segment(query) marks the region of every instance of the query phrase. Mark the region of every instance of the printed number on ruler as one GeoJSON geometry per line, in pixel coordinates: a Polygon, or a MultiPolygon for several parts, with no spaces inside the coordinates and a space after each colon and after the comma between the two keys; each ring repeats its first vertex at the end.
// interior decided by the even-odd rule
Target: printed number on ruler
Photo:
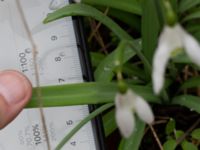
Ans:
{"type": "MultiPolygon", "coordinates": [[[[40,83],[42,86],[62,84],[83,82],[82,74],[77,45],[75,37],[73,23],[70,17],[50,23],[45,26],[42,22],[47,14],[54,11],[48,7],[53,0],[21,0],[22,5],[26,20],[31,31],[38,50],[38,61],[39,67],[40,83]]],[[[0,42],[1,40],[0,49],[1,53],[0,58],[0,69],[15,69],[22,72],[34,83],[35,75],[33,69],[33,65],[32,50],[25,31],[18,11],[14,0],[0,0],[0,42]]],[[[13,149],[22,150],[46,150],[46,146],[38,109],[24,109],[17,118],[4,129],[0,131],[0,150],[9,150],[13,149]]],[[[51,146],[54,148],[67,133],[85,117],[89,114],[88,106],[72,106],[68,107],[62,107],[46,108],[44,109],[51,146]]],[[[89,123],[84,127],[67,143],[63,149],[68,150],[96,150],[95,139],[91,123],[89,123]]],[[[68,4],[67,0],[64,4],[68,4]]]]}

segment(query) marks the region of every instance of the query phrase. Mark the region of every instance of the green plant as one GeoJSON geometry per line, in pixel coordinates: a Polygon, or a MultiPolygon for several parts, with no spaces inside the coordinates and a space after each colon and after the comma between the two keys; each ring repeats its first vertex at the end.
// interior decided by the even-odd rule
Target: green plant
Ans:
{"type": "MultiPolygon", "coordinates": [[[[117,93],[121,94],[120,96],[126,96],[127,89],[131,89],[136,93],[152,104],[157,104],[161,106],[168,105],[181,105],[200,113],[199,88],[200,79],[199,72],[200,49],[198,43],[192,38],[194,37],[200,42],[200,28],[198,24],[200,16],[200,11],[199,7],[200,3],[198,0],[164,0],[160,1],[154,0],[126,0],[122,1],[118,0],[83,0],[81,4],[71,4],[60,9],[48,15],[44,22],[46,23],[69,16],[83,16],[90,17],[100,22],[105,28],[110,30],[112,36],[109,37],[111,42],[116,48],[112,48],[112,52],[104,54],[100,54],[100,52],[93,52],[91,53],[94,70],[95,82],[42,88],[44,102],[44,106],[57,106],[87,104],[105,104],[90,115],[74,129],[66,139],[68,139],[85,123],[97,115],[113,105],[117,93]],[[101,11],[109,8],[107,15],[101,11]],[[124,28],[132,30],[130,35],[124,28]],[[55,97],[62,101],[52,101],[55,97]],[[123,23],[119,25],[117,22],[123,23]],[[119,41],[118,45],[115,41],[119,41]]],[[[137,118],[135,125],[137,129],[133,131],[132,135],[128,138],[122,138],[119,150],[138,150],[141,143],[145,128],[144,122],[137,118]]],[[[177,130],[174,134],[175,126],[175,121],[170,121],[166,128],[166,133],[169,138],[163,145],[164,149],[175,149],[177,145],[175,140],[181,136],[182,132],[177,130]]],[[[104,127],[107,136],[113,132],[117,127],[114,117],[115,115],[114,108],[104,116],[104,127]],[[112,116],[112,120],[108,119],[108,116],[112,116]]],[[[180,143],[183,149],[196,148],[192,143],[186,140],[180,143]]],[[[32,100],[27,107],[36,107],[34,101],[35,95],[33,94],[32,100]]],[[[199,137],[199,129],[191,134],[194,139],[199,137]]],[[[58,150],[64,144],[63,142],[58,146],[58,150]]],[[[130,107],[131,111],[135,111],[134,107],[130,107]]],[[[130,98],[137,99],[137,96],[133,96],[130,98]]],[[[162,149],[162,145],[159,147],[162,149]]]]}
{"type": "Polygon", "coordinates": [[[175,120],[171,118],[167,124],[166,127],[166,131],[167,139],[163,146],[164,150],[172,150],[176,149],[176,148],[180,143],[181,148],[184,150],[198,150],[199,143],[200,137],[200,128],[196,128],[196,129],[192,131],[188,130],[190,132],[185,132],[181,130],[178,130],[177,131],[175,123],[176,124],[175,120]],[[184,137],[183,139],[181,138],[184,137]]]}

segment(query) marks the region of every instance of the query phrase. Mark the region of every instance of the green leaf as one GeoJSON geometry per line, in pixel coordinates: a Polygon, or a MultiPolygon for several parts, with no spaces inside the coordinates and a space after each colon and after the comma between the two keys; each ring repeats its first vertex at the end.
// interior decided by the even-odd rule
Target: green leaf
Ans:
{"type": "Polygon", "coordinates": [[[139,4],[138,0],[122,0],[124,1],[120,0],[82,0],[83,3],[86,3],[92,5],[98,5],[102,6],[109,7],[117,9],[131,13],[141,15],[142,11],[140,3],[139,4]]]}
{"type": "Polygon", "coordinates": [[[198,129],[193,130],[191,134],[192,138],[198,140],[200,140],[200,128],[196,128],[198,129]]]}
{"type": "Polygon", "coordinates": [[[128,86],[132,89],[133,89],[134,92],[141,96],[146,100],[149,102],[158,103],[162,102],[161,101],[160,98],[159,98],[156,96],[155,96],[151,86],[139,86],[128,84],[128,86]]]}
{"type": "Polygon", "coordinates": [[[194,12],[193,12],[185,17],[183,20],[183,22],[185,22],[191,20],[200,18],[200,11],[199,10],[194,12]]]}
{"type": "Polygon", "coordinates": [[[176,14],[178,10],[178,1],[176,0],[170,0],[170,2],[174,11],[175,11],[176,14]]]}
{"type": "MultiPolygon", "coordinates": [[[[64,85],[54,86],[41,87],[42,98],[43,102],[43,106],[46,107],[60,106],[73,105],[93,104],[106,103],[113,102],[113,100],[114,96],[117,91],[117,87],[116,84],[112,83],[100,83],[90,82],[88,83],[67,84],[64,85]]],[[[31,100],[26,107],[37,107],[37,98],[36,89],[33,89],[32,96],[31,100]]]]}
{"type": "Polygon", "coordinates": [[[117,127],[115,119],[115,111],[113,108],[112,110],[108,112],[104,115],[103,116],[103,124],[106,137],[110,135],[113,131],[117,129],[117,127]]]}
{"type": "Polygon", "coordinates": [[[95,67],[97,67],[105,57],[106,56],[101,53],[97,52],[90,52],[92,66],[95,67]]]}
{"type": "Polygon", "coordinates": [[[178,96],[172,99],[172,104],[178,104],[186,107],[190,109],[191,110],[193,110],[199,113],[200,113],[200,97],[189,95],[181,95],[179,96],[178,96]]]}
{"type": "Polygon", "coordinates": [[[186,26],[187,31],[193,34],[194,33],[200,30],[200,26],[197,24],[191,23],[186,26]]]}
{"type": "Polygon", "coordinates": [[[144,82],[145,78],[144,70],[136,65],[131,63],[126,63],[125,65],[124,63],[123,69],[123,73],[128,76],[128,77],[133,78],[136,80],[143,80],[144,82]]]}
{"type": "Polygon", "coordinates": [[[128,34],[126,32],[112,20],[107,16],[98,10],[88,5],[84,4],[70,4],[52,13],[49,13],[43,22],[46,23],[48,23],[64,17],[71,16],[86,16],[91,17],[99,21],[103,24],[107,26],[110,29],[121,39],[127,40],[131,40],[133,38],[128,34]]]}
{"type": "Polygon", "coordinates": [[[174,63],[187,64],[191,64],[192,62],[188,56],[183,52],[184,53],[181,53],[172,58],[172,60],[174,63]]]}
{"type": "Polygon", "coordinates": [[[163,148],[165,150],[175,150],[176,146],[177,146],[176,141],[177,140],[171,139],[169,140],[168,140],[164,143],[163,148]]]}
{"type": "MultiPolygon", "coordinates": [[[[94,73],[95,79],[95,81],[102,81],[106,82],[111,80],[113,78],[114,74],[114,72],[113,72],[116,66],[115,67],[115,63],[116,51],[114,51],[110,54],[103,60],[102,61],[96,69],[94,73]]],[[[122,59],[124,64],[126,62],[136,54],[132,49],[132,48],[129,47],[131,46],[126,46],[124,50],[125,51],[123,55],[123,58],[122,59]]]]}
{"type": "Polygon", "coordinates": [[[178,139],[184,135],[184,132],[181,130],[176,130],[175,135],[176,139],[178,139]]]}
{"type": "Polygon", "coordinates": [[[157,40],[159,31],[159,24],[158,17],[154,0],[144,0],[143,3],[142,23],[142,46],[143,44],[142,51],[143,51],[145,56],[151,63],[153,55],[157,44],[157,40]]]}
{"type": "Polygon", "coordinates": [[[174,132],[176,123],[174,119],[172,118],[170,118],[170,119],[166,126],[165,131],[166,134],[169,135],[174,132]]]}
{"type": "Polygon", "coordinates": [[[198,150],[197,146],[194,145],[194,144],[187,141],[183,141],[181,145],[182,149],[185,150],[198,150]]]}
{"type": "Polygon", "coordinates": [[[140,50],[138,47],[136,47],[135,43],[136,41],[132,42],[130,42],[130,44],[131,48],[135,51],[137,55],[141,60],[144,65],[144,66],[146,73],[146,77],[148,80],[152,77],[150,77],[151,75],[152,67],[149,61],[140,50]]]}
{"type": "Polygon", "coordinates": [[[124,63],[123,59],[124,55],[122,54],[124,54],[124,50],[125,48],[128,44],[126,41],[122,40],[121,41],[118,46],[115,50],[114,63],[113,61],[114,65],[113,70],[111,71],[115,71],[117,73],[119,70],[121,72],[122,71],[123,61],[124,63]]]}
{"type": "Polygon", "coordinates": [[[200,30],[196,31],[194,34],[193,32],[193,36],[200,42],[200,30]]]}
{"type": "Polygon", "coordinates": [[[114,106],[114,104],[106,104],[102,106],[97,109],[91,113],[84,119],[73,128],[62,140],[56,147],[55,150],[60,150],[67,142],[71,137],[73,137],[74,134],[78,132],[76,131],[79,131],[83,126],[94,118],[98,115],[102,113],[104,111],[114,106]]]}
{"type": "MultiPolygon", "coordinates": [[[[108,82],[109,83],[99,82],[88,82],[90,83],[85,83],[67,84],[63,85],[51,86],[41,87],[42,99],[43,103],[43,107],[67,106],[70,105],[83,105],[94,104],[109,103],[113,102],[115,95],[118,91],[116,83],[108,82]]],[[[139,95],[143,96],[147,101],[152,102],[159,103],[160,101],[158,97],[154,95],[154,94],[151,87],[141,86],[127,85],[132,89],[139,95]]],[[[32,96],[31,100],[29,102],[26,107],[29,108],[38,107],[36,89],[33,89],[32,96]]]]}
{"type": "Polygon", "coordinates": [[[135,130],[131,136],[127,139],[125,139],[123,138],[120,143],[120,145],[118,149],[119,150],[138,150],[142,139],[143,137],[145,127],[145,123],[140,120],[137,117],[136,123],[135,130]]]}
{"type": "Polygon", "coordinates": [[[181,89],[185,89],[189,88],[200,87],[200,77],[193,77],[183,83],[181,87],[181,89]]]}
{"type": "MultiPolygon", "coordinates": [[[[131,27],[131,28],[136,29],[133,31],[138,32],[140,33],[141,29],[141,20],[140,16],[125,12],[120,10],[114,9],[109,8],[108,15],[109,16],[113,17],[125,23],[131,27]]],[[[105,8],[104,9],[105,11],[105,8]]]]}
{"type": "MultiPolygon", "coordinates": [[[[55,20],[58,19],[69,16],[86,16],[91,17],[99,21],[106,26],[122,40],[128,41],[130,44],[131,49],[135,52],[142,61],[144,64],[147,69],[148,67],[148,72],[150,76],[151,72],[151,68],[150,64],[143,54],[142,54],[140,50],[141,46],[139,45],[137,41],[136,41],[125,31],[112,20],[107,16],[101,12],[94,8],[88,5],[84,4],[70,4],[72,5],[68,5],[52,13],[48,14],[45,20],[44,19],[44,23],[47,23],[55,20]]],[[[126,49],[124,52],[126,53],[126,49]]],[[[126,54],[123,55],[126,56],[126,54]]],[[[130,56],[129,59],[131,58],[130,56]]]]}
{"type": "Polygon", "coordinates": [[[181,13],[188,10],[193,7],[199,4],[200,4],[200,1],[198,0],[181,0],[179,6],[179,12],[181,12],[181,13]]]}

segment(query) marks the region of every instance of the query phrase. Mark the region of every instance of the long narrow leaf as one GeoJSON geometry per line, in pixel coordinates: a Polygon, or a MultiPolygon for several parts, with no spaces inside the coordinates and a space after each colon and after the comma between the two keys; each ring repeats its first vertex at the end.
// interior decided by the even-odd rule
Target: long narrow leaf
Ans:
{"type": "Polygon", "coordinates": [[[139,67],[136,65],[130,63],[126,63],[125,65],[124,63],[123,69],[123,73],[128,76],[132,78],[136,77],[135,78],[135,80],[141,80],[139,81],[144,80],[145,80],[145,77],[144,70],[139,67]]]}
{"type": "Polygon", "coordinates": [[[103,116],[103,124],[106,137],[110,135],[116,128],[117,130],[117,127],[115,119],[115,112],[113,108],[112,110],[107,113],[103,116]]]}
{"type": "Polygon", "coordinates": [[[172,60],[174,63],[187,64],[191,64],[192,62],[188,56],[184,53],[182,53],[172,58],[172,60]]]}
{"type": "MultiPolygon", "coordinates": [[[[102,61],[97,68],[94,73],[95,79],[97,81],[102,81],[107,82],[105,81],[110,81],[114,75],[113,70],[114,72],[115,65],[115,61],[116,51],[114,51],[110,54],[103,60],[102,61]]],[[[136,54],[129,46],[126,46],[124,51],[125,51],[123,57],[123,63],[125,63],[126,62],[136,54]]]]}
{"type": "Polygon", "coordinates": [[[200,42],[200,30],[199,30],[197,31],[192,35],[200,42]]]}
{"type": "Polygon", "coordinates": [[[182,84],[181,89],[192,88],[196,87],[200,87],[200,77],[194,77],[186,81],[182,84]]]}
{"type": "MultiPolygon", "coordinates": [[[[64,85],[54,86],[41,87],[42,97],[44,107],[66,106],[71,105],[94,104],[96,104],[113,102],[113,100],[117,91],[117,87],[116,83],[112,83],[110,82],[106,83],[102,82],[92,82],[88,83],[68,84],[64,85]]],[[[151,88],[150,87],[129,85],[136,93],[144,97],[147,101],[152,102],[159,103],[159,98],[154,95],[151,88]]],[[[36,99],[37,98],[35,89],[33,89],[33,94],[31,100],[26,107],[29,108],[38,107],[36,99]]]]}
{"type": "MultiPolygon", "coordinates": [[[[114,33],[122,40],[131,41],[130,44],[131,48],[138,56],[142,61],[146,67],[147,69],[148,67],[149,76],[151,73],[151,69],[150,64],[143,54],[141,52],[139,48],[141,47],[132,37],[112,20],[101,12],[94,8],[88,5],[82,4],[70,4],[72,5],[68,5],[52,13],[48,14],[47,18],[44,21],[44,23],[47,23],[55,20],[58,19],[69,16],[78,16],[76,15],[83,16],[87,16],[92,17],[108,27],[114,33]]],[[[126,49],[124,52],[126,53],[126,49]]],[[[130,56],[129,60],[131,58],[130,56]]]]}
{"type": "Polygon", "coordinates": [[[178,0],[169,0],[174,11],[176,14],[178,11],[178,0]]]}
{"type": "Polygon", "coordinates": [[[152,60],[153,55],[157,44],[157,40],[159,31],[159,24],[158,17],[156,9],[156,6],[154,0],[145,0],[144,2],[143,0],[143,5],[142,22],[142,41],[143,45],[142,50],[144,53],[144,54],[149,61],[150,63],[152,60]]]}
{"type": "Polygon", "coordinates": [[[200,97],[189,95],[182,95],[177,97],[176,97],[172,100],[172,104],[178,104],[186,107],[190,109],[191,110],[193,110],[199,113],[200,113],[200,97]]]}
{"type": "Polygon", "coordinates": [[[186,16],[183,20],[183,22],[192,20],[193,19],[199,19],[200,17],[200,11],[198,11],[200,10],[196,11],[186,16]]]}
{"type": "Polygon", "coordinates": [[[200,1],[198,0],[181,0],[179,6],[179,12],[181,12],[181,13],[199,4],[200,4],[200,1]]]}
{"type": "Polygon", "coordinates": [[[70,133],[66,135],[58,145],[55,149],[56,150],[60,150],[67,142],[77,131],[80,131],[78,130],[91,120],[104,111],[112,107],[114,104],[106,104],[100,107],[90,114],[77,125],[69,132],[70,133]]]}
{"type": "Polygon", "coordinates": [[[125,23],[131,27],[132,29],[136,29],[133,31],[138,32],[140,33],[141,29],[141,20],[140,16],[125,12],[115,9],[111,9],[111,7],[108,12],[108,15],[117,19],[125,23]]]}
{"type": "Polygon", "coordinates": [[[92,65],[93,67],[97,67],[105,57],[106,56],[102,54],[97,52],[90,52],[91,59],[92,65]]]}
{"type": "Polygon", "coordinates": [[[83,3],[86,3],[92,5],[97,5],[109,7],[117,9],[131,13],[141,15],[142,11],[140,3],[136,0],[122,0],[124,1],[120,0],[82,0],[83,3]]]}
{"type": "Polygon", "coordinates": [[[105,25],[110,29],[121,39],[127,39],[131,40],[133,38],[127,34],[126,31],[125,31],[113,21],[108,17],[96,9],[88,5],[84,4],[70,4],[52,13],[48,14],[45,20],[44,19],[44,23],[47,23],[64,17],[71,16],[75,16],[79,15],[80,16],[89,16],[93,18],[94,18],[99,21],[105,25]]]}
{"type": "Polygon", "coordinates": [[[200,30],[200,28],[198,24],[191,23],[189,24],[187,25],[189,26],[186,26],[187,31],[191,33],[195,33],[195,32],[200,30]]]}
{"type": "Polygon", "coordinates": [[[140,143],[142,139],[145,127],[145,123],[140,120],[137,117],[135,131],[133,133],[130,138],[126,139],[122,139],[122,141],[121,142],[118,150],[138,150],[140,145],[140,143]]]}
{"type": "MultiPolygon", "coordinates": [[[[75,105],[92,104],[105,103],[112,102],[113,100],[114,94],[116,93],[117,89],[116,85],[113,83],[103,84],[105,83],[97,83],[91,82],[89,83],[67,84],[64,85],[54,86],[41,87],[42,97],[44,107],[51,107],[58,106],[75,105]]],[[[36,91],[34,88],[31,100],[28,104],[27,107],[36,107],[37,105],[37,100],[36,91]]]]}

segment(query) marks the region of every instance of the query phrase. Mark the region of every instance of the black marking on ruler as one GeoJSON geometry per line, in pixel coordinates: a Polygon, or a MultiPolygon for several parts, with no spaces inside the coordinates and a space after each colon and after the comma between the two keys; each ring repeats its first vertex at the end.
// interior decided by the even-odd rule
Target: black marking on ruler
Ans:
{"type": "Polygon", "coordinates": [[[44,132],[45,137],[48,150],[51,150],[50,142],[49,140],[47,127],[44,114],[43,109],[43,105],[41,97],[41,90],[40,85],[39,70],[37,63],[37,47],[31,34],[31,32],[26,21],[26,20],[21,4],[20,0],[16,0],[16,5],[20,14],[21,19],[28,37],[28,39],[32,47],[33,62],[34,64],[36,85],[37,90],[36,91],[39,108],[41,120],[42,121],[42,125],[44,132]]]}

